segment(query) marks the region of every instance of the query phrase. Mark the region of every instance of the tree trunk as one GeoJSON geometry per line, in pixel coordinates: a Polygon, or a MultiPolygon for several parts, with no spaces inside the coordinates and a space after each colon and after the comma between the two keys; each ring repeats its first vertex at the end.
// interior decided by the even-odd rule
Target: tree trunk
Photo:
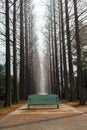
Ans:
{"type": "Polygon", "coordinates": [[[52,2],[50,1],[51,14],[50,18],[51,16],[51,41],[52,47],[51,45],[52,53],[52,75],[53,81],[52,82],[53,86],[51,88],[52,93],[54,93],[55,79],[55,69],[54,56],[54,48],[53,35],[53,23],[52,18],[53,14],[51,13],[53,13],[52,8],[52,2]]]}
{"type": "Polygon", "coordinates": [[[49,51],[50,63],[50,86],[48,86],[52,88],[53,86],[53,81],[52,68],[52,60],[51,55],[52,57],[51,50],[51,40],[50,29],[51,29],[49,24],[49,31],[48,29],[49,37],[49,51]]]}
{"type": "Polygon", "coordinates": [[[53,4],[54,18],[54,37],[55,51],[55,61],[56,75],[56,84],[55,85],[56,89],[56,93],[59,94],[59,89],[60,91],[59,84],[59,75],[58,62],[58,53],[57,44],[56,31],[56,18],[55,5],[55,0],[53,0],[53,4]]]}
{"type": "Polygon", "coordinates": [[[14,0],[13,13],[13,96],[14,94],[13,98],[13,102],[17,103],[19,100],[19,94],[17,80],[17,50],[16,37],[16,0],[14,0]]]}
{"type": "Polygon", "coordinates": [[[25,72],[26,72],[25,77],[26,77],[25,81],[26,85],[25,90],[25,100],[27,97],[27,90],[29,85],[28,82],[28,71],[29,73],[28,68],[28,63],[29,65],[28,60],[28,48],[29,50],[28,43],[28,19],[27,10],[28,12],[27,3],[28,5],[27,0],[25,0],[25,5],[24,3],[25,8],[24,6],[25,18],[25,69],[26,67],[25,72]]]}
{"type": "MultiPolygon", "coordinates": [[[[69,69],[69,76],[70,90],[70,100],[72,101],[76,99],[75,89],[74,78],[73,70],[72,57],[71,46],[70,33],[69,24],[69,20],[68,7],[68,0],[65,0],[65,5],[66,19],[66,27],[67,41],[68,51],[68,55],[69,69]]],[[[67,91],[68,91],[68,90],[67,89],[67,91]]],[[[68,94],[67,95],[68,97],[68,94]]]]}
{"type": "Polygon", "coordinates": [[[6,88],[5,101],[5,107],[11,106],[11,90],[10,77],[10,35],[9,22],[9,0],[5,0],[6,8],[6,88]]]}
{"type": "Polygon", "coordinates": [[[77,9],[77,0],[73,0],[74,4],[74,8],[75,20],[75,34],[76,42],[77,56],[77,76],[78,82],[79,92],[80,96],[79,94],[80,98],[79,96],[80,100],[80,104],[82,105],[85,105],[86,101],[85,92],[85,88],[83,80],[82,64],[81,59],[81,52],[80,45],[79,32],[78,20],[77,9]]]}
{"type": "Polygon", "coordinates": [[[64,88],[63,95],[66,100],[68,97],[68,79],[67,70],[66,57],[65,45],[65,41],[64,38],[65,40],[64,35],[64,26],[63,17],[63,13],[62,0],[60,0],[61,12],[61,27],[62,35],[62,39],[63,53],[63,60],[64,74],[64,88]]]}
{"type": "Polygon", "coordinates": [[[64,76],[63,75],[63,53],[62,44],[62,40],[61,33],[62,35],[61,26],[61,10],[60,1],[58,2],[59,12],[59,37],[60,51],[60,86],[61,84],[60,88],[61,86],[61,91],[60,96],[62,99],[63,95],[63,91],[64,87],[63,84],[64,86],[63,80],[64,76]]]}
{"type": "Polygon", "coordinates": [[[24,100],[24,89],[25,85],[24,76],[24,32],[23,19],[23,0],[20,0],[20,99],[23,100],[24,100]]]}

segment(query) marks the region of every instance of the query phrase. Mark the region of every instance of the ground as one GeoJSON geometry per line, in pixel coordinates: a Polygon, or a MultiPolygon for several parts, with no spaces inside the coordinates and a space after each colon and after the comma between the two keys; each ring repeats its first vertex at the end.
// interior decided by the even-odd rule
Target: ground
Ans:
{"type": "Polygon", "coordinates": [[[70,106],[65,103],[60,103],[60,107],[58,110],[56,105],[38,106],[31,106],[29,111],[27,104],[24,105],[18,109],[13,112],[10,113],[5,117],[1,120],[0,121],[0,130],[78,130],[76,129],[83,130],[87,130],[87,106],[82,107],[75,107],[75,108],[70,106]]]}

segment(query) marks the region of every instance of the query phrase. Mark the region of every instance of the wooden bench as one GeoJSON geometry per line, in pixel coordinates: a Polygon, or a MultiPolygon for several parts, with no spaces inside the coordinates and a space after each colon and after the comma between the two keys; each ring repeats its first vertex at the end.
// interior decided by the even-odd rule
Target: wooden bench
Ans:
{"type": "Polygon", "coordinates": [[[59,100],[58,95],[54,94],[48,94],[46,95],[29,95],[28,98],[28,108],[32,105],[57,105],[57,108],[59,108],[59,100]]]}

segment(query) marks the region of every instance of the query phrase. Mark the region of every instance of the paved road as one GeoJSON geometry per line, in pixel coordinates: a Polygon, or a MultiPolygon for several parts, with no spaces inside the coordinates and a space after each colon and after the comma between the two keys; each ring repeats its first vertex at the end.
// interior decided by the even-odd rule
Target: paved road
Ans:
{"type": "Polygon", "coordinates": [[[74,108],[69,106],[65,104],[60,104],[60,108],[58,109],[56,109],[56,106],[31,106],[30,110],[27,109],[27,104],[25,104],[25,105],[13,112],[7,115],[4,119],[0,121],[0,130],[79,130],[87,130],[87,107],[78,108],[74,108]]]}

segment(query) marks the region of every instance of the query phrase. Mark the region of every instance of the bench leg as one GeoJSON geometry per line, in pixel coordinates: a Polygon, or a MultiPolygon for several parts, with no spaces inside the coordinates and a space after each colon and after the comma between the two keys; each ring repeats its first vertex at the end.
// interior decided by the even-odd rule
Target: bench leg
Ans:
{"type": "Polygon", "coordinates": [[[59,109],[59,103],[57,106],[57,109],[59,109]]]}
{"type": "Polygon", "coordinates": [[[28,110],[29,108],[29,103],[28,105],[28,110]]]}

